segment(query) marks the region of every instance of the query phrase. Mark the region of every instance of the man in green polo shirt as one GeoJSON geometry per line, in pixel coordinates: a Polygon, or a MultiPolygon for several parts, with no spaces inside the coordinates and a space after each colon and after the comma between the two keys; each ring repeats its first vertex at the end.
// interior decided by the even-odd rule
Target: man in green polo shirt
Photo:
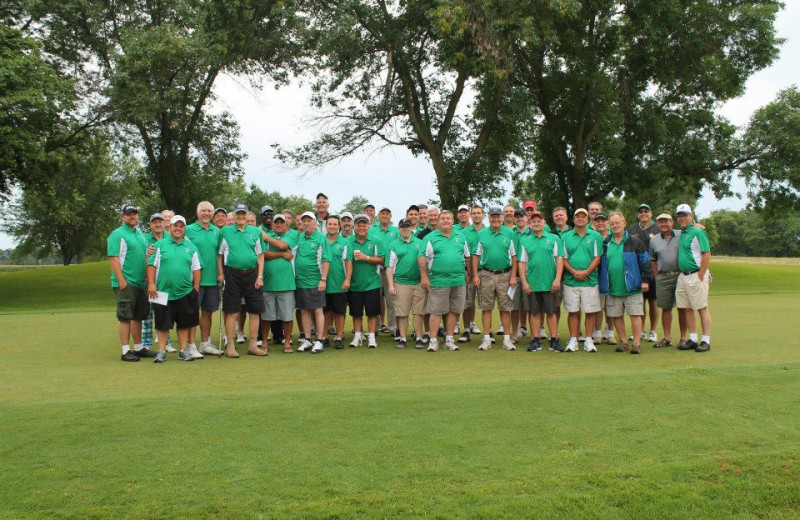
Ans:
{"type": "Polygon", "coordinates": [[[220,233],[220,246],[217,259],[218,269],[218,283],[224,283],[223,309],[225,313],[226,345],[226,357],[238,358],[233,337],[235,325],[240,309],[244,297],[246,311],[249,316],[249,338],[248,355],[264,356],[268,353],[257,346],[258,329],[260,324],[260,315],[263,311],[263,298],[261,289],[263,285],[263,252],[265,247],[259,228],[247,224],[248,206],[240,203],[234,206],[235,225],[223,227],[220,233]]]}
{"type": "Polygon", "coordinates": [[[196,353],[221,356],[223,352],[211,342],[211,328],[213,313],[219,308],[220,298],[219,287],[217,279],[217,256],[221,237],[219,228],[211,222],[214,210],[213,205],[208,201],[201,201],[196,208],[197,221],[186,227],[185,236],[197,249],[203,267],[198,292],[198,301],[200,309],[199,327],[200,331],[200,341],[199,352],[196,342],[197,327],[192,327],[189,332],[189,345],[190,353],[197,359],[196,353]]]}
{"type": "MultiPolygon", "coordinates": [[[[561,286],[564,252],[562,242],[557,235],[546,232],[544,216],[538,209],[529,214],[531,234],[520,238],[520,251],[519,268],[524,295],[529,301],[529,320],[531,331],[540,331],[545,315],[550,335],[550,350],[561,351],[558,335],[558,322],[556,314],[556,296],[561,286]]],[[[533,336],[527,351],[533,352],[542,350],[539,334],[533,336]]]]}
{"type": "MultiPolygon", "coordinates": [[[[461,335],[458,339],[459,344],[469,342],[471,338],[471,334],[480,334],[480,330],[475,322],[476,308],[476,297],[477,293],[474,281],[475,272],[473,271],[471,263],[468,263],[466,277],[467,275],[466,295],[465,308],[462,316],[463,330],[461,335]]],[[[484,212],[483,207],[474,203],[470,209],[469,215],[471,223],[461,231],[467,240],[471,254],[477,246],[477,237],[479,232],[485,228],[483,221],[484,219],[484,212]]]]}
{"type": "Polygon", "coordinates": [[[424,344],[422,340],[424,333],[424,316],[427,297],[421,285],[421,278],[419,270],[418,258],[423,247],[422,241],[413,236],[414,223],[409,219],[402,219],[399,223],[400,237],[390,244],[385,255],[385,264],[390,293],[395,297],[395,302],[399,335],[398,347],[405,348],[407,340],[406,336],[409,324],[409,316],[413,314],[417,348],[423,348],[424,344]]]}
{"type": "Polygon", "coordinates": [[[140,357],[154,357],[155,353],[143,347],[141,323],[147,318],[149,307],[146,290],[145,273],[146,238],[137,226],[139,219],[139,210],[134,206],[125,204],[122,209],[122,225],[111,233],[107,240],[107,252],[111,268],[111,287],[115,294],[117,305],[117,317],[119,324],[119,336],[122,348],[121,361],[137,362],[140,357]],[[134,351],[131,352],[129,339],[132,335],[134,343],[134,351]]]}
{"type": "Polygon", "coordinates": [[[695,225],[691,207],[687,204],[680,204],[675,212],[681,229],[678,254],[678,266],[681,273],[678,278],[676,290],[676,302],[679,312],[683,312],[689,336],[680,350],[694,350],[698,352],[709,352],[711,347],[711,317],[708,305],[709,286],[711,281],[711,275],[709,269],[711,255],[709,241],[704,230],[695,225]],[[702,336],[698,345],[697,327],[694,312],[699,313],[702,330],[702,336]]]}
{"type": "MultiPolygon", "coordinates": [[[[502,208],[493,206],[489,211],[489,227],[485,227],[477,233],[475,244],[471,249],[472,256],[471,260],[474,284],[479,293],[479,306],[482,311],[482,323],[485,334],[478,350],[489,350],[492,345],[490,334],[492,314],[496,302],[499,309],[501,321],[505,331],[511,331],[510,316],[513,302],[508,293],[512,286],[517,291],[517,239],[515,232],[502,225],[502,208]]],[[[502,346],[507,350],[515,350],[516,347],[509,334],[505,333],[502,346]]]]}
{"type": "Polygon", "coordinates": [[[378,326],[378,318],[380,314],[381,298],[380,294],[381,286],[380,267],[384,262],[384,250],[385,244],[381,236],[369,231],[369,221],[366,215],[361,214],[354,217],[355,233],[349,240],[349,244],[352,250],[353,268],[352,279],[348,295],[348,301],[355,332],[350,347],[360,347],[363,339],[362,332],[363,314],[367,314],[368,340],[368,348],[377,348],[377,341],[375,336],[378,326]]]}
{"type": "MultiPolygon", "coordinates": [[[[149,221],[150,233],[145,234],[147,244],[146,261],[154,250],[154,244],[164,237],[165,219],[163,214],[159,212],[151,215],[149,221]]],[[[153,349],[154,344],[153,327],[153,309],[152,304],[149,304],[149,311],[147,319],[142,321],[142,343],[145,349],[153,349]]],[[[168,351],[175,352],[175,349],[168,344],[168,351]]]]}
{"type": "MultiPolygon", "coordinates": [[[[454,332],[457,316],[463,312],[466,296],[466,264],[470,254],[469,247],[463,234],[454,229],[454,218],[452,212],[445,210],[439,214],[439,228],[426,236],[423,255],[418,259],[420,270],[422,288],[428,290],[427,314],[430,314],[429,330],[435,334],[444,316],[445,326],[445,346],[448,350],[455,351],[459,349],[454,340],[454,332]]],[[[428,351],[434,352],[438,350],[438,339],[431,337],[428,344],[428,351]]]]}
{"type": "Polygon", "coordinates": [[[315,215],[309,211],[305,211],[301,216],[301,223],[304,231],[299,235],[295,257],[295,278],[297,287],[295,291],[295,307],[301,311],[301,320],[304,336],[298,348],[299,352],[311,351],[316,354],[322,352],[327,341],[327,331],[324,326],[324,318],[325,294],[330,263],[330,248],[325,236],[317,230],[317,223],[315,215]],[[317,340],[311,343],[312,314],[317,334],[317,340]]]}
{"type": "Polygon", "coordinates": [[[156,298],[159,292],[167,293],[167,305],[154,304],[155,321],[158,337],[159,351],[154,360],[158,364],[166,361],[166,339],[172,327],[176,325],[179,344],[179,360],[190,361],[195,359],[188,346],[190,328],[196,327],[199,323],[199,309],[198,292],[200,287],[202,266],[197,247],[191,242],[185,239],[186,220],[182,215],[176,215],[171,218],[169,236],[155,243],[155,253],[149,257],[147,271],[148,293],[151,298],[156,298]]]}
{"type": "Polygon", "coordinates": [[[573,216],[574,230],[565,233],[562,237],[566,254],[564,265],[566,271],[563,292],[564,305],[569,314],[568,321],[570,338],[564,350],[571,352],[577,351],[578,347],[579,315],[582,311],[585,315],[585,330],[593,332],[595,315],[600,309],[597,270],[601,260],[601,239],[599,234],[595,231],[588,229],[589,213],[585,208],[577,208],[573,216]]]}
{"type": "Polygon", "coordinates": [[[270,240],[264,253],[264,283],[263,287],[264,303],[264,311],[261,316],[262,324],[262,336],[265,342],[271,329],[274,342],[283,342],[283,353],[292,353],[291,340],[295,307],[295,297],[296,283],[293,263],[297,245],[298,234],[289,229],[287,217],[281,212],[272,216],[270,229],[265,233],[270,240]],[[279,326],[281,330],[276,330],[275,323],[279,326]],[[285,247],[280,246],[285,243],[285,247]]]}
{"type": "MultiPolygon", "coordinates": [[[[394,297],[388,293],[388,283],[382,263],[379,267],[381,282],[381,320],[379,326],[381,332],[395,335],[397,329],[394,308],[394,297]]],[[[377,222],[371,227],[369,232],[382,241],[384,250],[392,242],[399,237],[399,230],[391,224],[392,211],[388,206],[384,205],[379,209],[377,222]]]]}
{"type": "MultiPolygon", "coordinates": [[[[524,297],[522,289],[515,291],[512,303],[512,309],[510,317],[511,330],[511,339],[515,342],[521,337],[527,334],[528,310],[528,299],[524,297]]],[[[531,235],[532,231],[529,225],[526,211],[521,209],[514,209],[514,228],[516,240],[516,246],[518,247],[522,238],[531,235]]],[[[506,334],[506,329],[501,325],[498,329],[497,334],[506,334]]],[[[527,201],[530,203],[534,201],[527,201]]]]}
{"type": "Polygon", "coordinates": [[[340,218],[335,215],[329,215],[326,221],[326,238],[329,245],[331,258],[325,297],[326,298],[325,311],[326,320],[325,327],[330,332],[332,326],[335,331],[334,344],[336,349],[343,349],[343,333],[347,307],[348,292],[350,288],[353,268],[352,253],[349,240],[340,235],[340,218]]]}

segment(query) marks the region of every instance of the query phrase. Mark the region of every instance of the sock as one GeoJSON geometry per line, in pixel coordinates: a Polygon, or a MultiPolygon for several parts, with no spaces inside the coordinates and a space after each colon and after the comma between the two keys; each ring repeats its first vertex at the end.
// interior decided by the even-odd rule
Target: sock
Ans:
{"type": "Polygon", "coordinates": [[[696,332],[694,333],[689,333],[689,339],[697,343],[698,338],[698,334],[696,332]]]}
{"type": "Polygon", "coordinates": [[[601,334],[601,331],[596,329],[593,332],[593,336],[597,336],[601,334]]]}
{"type": "Polygon", "coordinates": [[[512,337],[508,334],[504,334],[504,341],[512,339],[510,338],[512,337]]]}
{"type": "Polygon", "coordinates": [[[701,340],[701,342],[705,342],[709,344],[710,344],[710,335],[702,335],[701,340]]]}
{"type": "Polygon", "coordinates": [[[191,350],[191,348],[196,348],[196,344],[193,342],[191,344],[190,342],[188,346],[191,350]]]}
{"type": "Polygon", "coordinates": [[[134,351],[139,351],[143,349],[143,345],[142,343],[138,343],[134,345],[134,351]]]}
{"type": "Polygon", "coordinates": [[[375,341],[375,333],[370,332],[368,335],[368,339],[371,341],[375,341]]]}
{"type": "Polygon", "coordinates": [[[445,341],[448,342],[452,342],[454,341],[454,337],[452,336],[446,336],[445,341]]]}
{"type": "Polygon", "coordinates": [[[577,337],[575,336],[570,336],[570,341],[574,340],[577,341],[577,337]]]}
{"type": "Polygon", "coordinates": [[[127,343],[126,345],[122,345],[122,353],[123,355],[130,351],[130,347],[127,343]]]}
{"type": "Polygon", "coordinates": [[[400,336],[400,340],[404,342],[407,341],[406,337],[404,336],[400,336]]]}
{"type": "Polygon", "coordinates": [[[483,337],[483,338],[486,342],[487,340],[490,341],[491,339],[490,335],[486,334],[483,337]]]}

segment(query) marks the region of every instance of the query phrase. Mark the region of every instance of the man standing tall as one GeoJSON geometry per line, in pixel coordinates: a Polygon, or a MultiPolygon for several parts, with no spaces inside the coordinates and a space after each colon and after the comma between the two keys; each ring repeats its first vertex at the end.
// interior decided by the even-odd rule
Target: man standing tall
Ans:
{"type": "MultiPolygon", "coordinates": [[[[163,214],[159,213],[155,213],[150,216],[149,225],[151,232],[145,235],[148,247],[146,255],[147,260],[154,250],[154,244],[164,237],[165,220],[163,214]]],[[[154,344],[153,329],[153,309],[152,304],[149,304],[149,311],[147,319],[142,321],[142,343],[145,349],[152,349],[154,344]]],[[[175,352],[175,349],[168,345],[168,351],[175,352]]]]}
{"type": "Polygon", "coordinates": [[[330,250],[330,264],[325,296],[326,300],[325,308],[326,320],[325,327],[335,331],[334,345],[336,349],[343,349],[343,333],[346,314],[348,293],[351,283],[353,267],[352,256],[349,240],[340,235],[340,218],[332,214],[326,221],[326,237],[330,250]]]}
{"type": "MultiPolygon", "coordinates": [[[[381,263],[379,267],[381,282],[381,313],[382,323],[380,326],[381,332],[395,334],[396,330],[396,324],[394,308],[394,297],[388,292],[388,283],[383,265],[381,263]]],[[[375,235],[375,238],[382,242],[384,251],[392,241],[399,237],[399,231],[396,227],[391,225],[391,221],[392,213],[390,207],[383,205],[378,214],[378,222],[371,227],[369,233],[375,235]]]]}
{"type": "Polygon", "coordinates": [[[107,252],[111,268],[111,285],[116,297],[117,307],[117,317],[119,324],[119,336],[122,350],[121,361],[137,362],[140,357],[155,357],[155,353],[143,347],[141,321],[147,318],[149,310],[145,279],[145,258],[147,246],[145,236],[137,227],[139,219],[139,209],[129,204],[122,207],[122,225],[111,233],[107,240],[107,252]],[[132,335],[134,343],[134,352],[131,351],[129,339],[132,335]]]}
{"type": "Polygon", "coordinates": [[[264,254],[264,311],[261,316],[262,322],[262,337],[266,338],[271,327],[273,334],[273,343],[279,344],[283,342],[283,353],[292,353],[291,340],[293,325],[293,317],[295,306],[295,291],[296,287],[294,267],[294,257],[297,244],[298,234],[289,229],[288,219],[282,212],[273,216],[271,228],[266,234],[280,246],[282,242],[286,247],[275,247],[269,243],[264,254]],[[281,330],[276,332],[278,326],[281,330]]]}
{"type": "Polygon", "coordinates": [[[325,328],[324,318],[325,294],[330,263],[330,248],[325,236],[317,230],[317,222],[314,214],[308,211],[301,214],[301,221],[305,231],[299,235],[295,262],[296,278],[295,305],[301,312],[301,321],[304,337],[298,348],[299,352],[310,351],[315,354],[322,352],[327,341],[327,332],[325,328]],[[316,328],[317,340],[311,343],[312,325],[316,328]]]}
{"type": "MultiPolygon", "coordinates": [[[[213,314],[219,307],[220,296],[218,282],[217,261],[220,239],[220,230],[211,221],[214,209],[212,204],[206,200],[198,203],[196,210],[197,221],[185,228],[185,236],[197,249],[200,260],[203,267],[198,292],[198,302],[200,310],[199,326],[200,330],[200,354],[221,355],[222,353],[211,341],[211,327],[213,314]]],[[[196,350],[196,333],[197,327],[192,327],[189,332],[189,347],[193,357],[196,350]]]]}
{"type": "Polygon", "coordinates": [[[682,204],[677,207],[676,211],[678,222],[681,227],[680,245],[678,262],[681,273],[678,278],[676,293],[676,304],[680,311],[684,312],[689,335],[688,339],[680,350],[694,350],[698,352],[708,352],[711,348],[711,316],[708,307],[708,298],[711,275],[708,269],[710,262],[711,255],[709,242],[705,231],[694,225],[694,218],[691,207],[687,204],[682,204]],[[695,310],[699,313],[703,335],[698,345],[698,340],[695,310]]]}
{"type": "MultiPolygon", "coordinates": [[[[459,343],[469,342],[471,333],[480,334],[480,330],[475,323],[476,309],[476,287],[474,283],[474,277],[477,273],[473,270],[473,266],[468,264],[467,269],[467,278],[465,307],[463,315],[463,332],[458,339],[459,343]]],[[[462,231],[467,241],[472,254],[477,246],[478,235],[485,227],[483,222],[484,216],[484,210],[480,205],[474,204],[470,210],[470,216],[471,224],[462,231]]]]}
{"type": "Polygon", "coordinates": [[[380,236],[369,232],[368,216],[364,215],[357,215],[354,220],[355,224],[355,234],[349,240],[349,245],[352,250],[353,268],[352,280],[348,296],[348,302],[355,332],[350,347],[359,347],[362,343],[362,326],[364,312],[367,316],[368,336],[368,348],[377,348],[376,334],[380,312],[380,302],[381,278],[379,268],[384,262],[384,243],[380,236]]]}
{"type": "MultiPolygon", "coordinates": [[[[645,248],[649,248],[651,237],[659,233],[659,229],[652,217],[653,215],[650,206],[646,204],[640,204],[637,209],[637,222],[631,225],[628,230],[631,235],[635,236],[641,241],[645,248]]],[[[646,319],[649,314],[650,322],[650,326],[649,333],[645,333],[646,328],[642,328],[641,339],[646,339],[651,342],[655,342],[659,339],[657,335],[658,309],[656,304],[657,296],[657,287],[653,283],[647,291],[643,293],[645,311],[643,326],[646,325],[646,319]]]]}
{"type": "Polygon", "coordinates": [[[423,316],[425,312],[426,296],[425,292],[422,288],[418,259],[423,248],[423,242],[412,235],[414,224],[410,219],[402,219],[399,223],[399,227],[401,236],[390,244],[385,256],[385,264],[390,293],[395,297],[396,310],[399,334],[398,347],[402,348],[406,347],[409,316],[413,315],[417,349],[424,347],[422,337],[424,333],[423,316]]]}
{"type": "MultiPolygon", "coordinates": [[[[680,273],[678,263],[680,230],[673,230],[673,219],[669,213],[664,212],[658,215],[656,222],[660,232],[651,238],[649,249],[656,285],[657,303],[661,311],[661,317],[663,336],[661,340],[653,346],[657,348],[671,347],[672,310],[675,306],[675,295],[678,277],[680,273]]],[[[680,337],[686,337],[685,312],[678,312],[680,337]]],[[[685,341],[677,345],[681,347],[685,341]]]]}

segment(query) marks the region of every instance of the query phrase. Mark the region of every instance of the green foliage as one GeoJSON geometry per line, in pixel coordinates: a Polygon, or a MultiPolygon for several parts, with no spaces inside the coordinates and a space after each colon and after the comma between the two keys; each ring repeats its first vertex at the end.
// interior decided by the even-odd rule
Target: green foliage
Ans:
{"type": "Polygon", "coordinates": [[[346,211],[352,213],[354,216],[362,213],[365,206],[370,203],[369,199],[362,195],[354,195],[341,209],[339,212],[339,215],[346,211]]]}
{"type": "Polygon", "coordinates": [[[314,211],[314,205],[312,201],[302,196],[292,195],[283,195],[278,192],[264,192],[256,184],[251,184],[249,191],[243,200],[249,206],[251,210],[257,214],[262,206],[267,205],[271,206],[276,213],[288,208],[296,215],[305,211],[314,211]]]}
{"type": "Polygon", "coordinates": [[[800,257],[800,213],[786,212],[772,216],[751,210],[732,211],[728,210],[712,212],[710,217],[702,221],[709,229],[713,228],[717,236],[713,248],[714,254],[737,256],[760,257],[800,257]]]}
{"type": "Polygon", "coordinates": [[[800,212],[800,91],[794,86],[780,92],[774,101],[759,109],[753,115],[745,134],[744,140],[749,152],[753,154],[754,160],[744,165],[741,170],[748,184],[751,203],[754,207],[765,211],[771,216],[779,217],[783,211],[800,212]]]}

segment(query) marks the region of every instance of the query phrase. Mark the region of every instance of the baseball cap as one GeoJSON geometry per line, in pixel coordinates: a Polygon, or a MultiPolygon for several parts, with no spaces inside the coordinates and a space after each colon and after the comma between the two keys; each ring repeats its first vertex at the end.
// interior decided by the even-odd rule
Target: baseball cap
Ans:
{"type": "Polygon", "coordinates": [[[595,216],[595,220],[602,220],[607,221],[608,219],[608,217],[604,214],[600,213],[602,214],[598,214],[595,216]]]}
{"type": "Polygon", "coordinates": [[[580,213],[582,213],[588,216],[589,215],[588,211],[584,208],[579,208],[575,210],[573,214],[574,216],[580,213]]]}
{"type": "Polygon", "coordinates": [[[152,222],[159,219],[161,220],[165,220],[165,218],[163,214],[159,212],[157,213],[155,213],[150,216],[149,221],[152,222]]]}
{"type": "Polygon", "coordinates": [[[406,211],[408,211],[407,212],[412,210],[419,211],[419,207],[417,205],[411,204],[413,205],[410,205],[406,211]]]}
{"type": "Polygon", "coordinates": [[[227,210],[221,207],[219,207],[214,210],[214,215],[215,215],[220,212],[221,212],[227,215],[228,214],[227,210]]]}
{"type": "Polygon", "coordinates": [[[170,221],[171,225],[176,223],[177,222],[181,222],[185,225],[186,225],[186,221],[184,217],[180,215],[174,215],[170,221]]]}
{"type": "Polygon", "coordinates": [[[234,213],[244,212],[248,212],[249,208],[246,204],[242,203],[237,203],[239,204],[234,205],[233,210],[234,213]]]}
{"type": "Polygon", "coordinates": [[[369,223],[369,217],[363,214],[358,214],[360,215],[356,215],[354,219],[354,223],[365,222],[365,223],[369,223]]]}
{"type": "Polygon", "coordinates": [[[137,213],[139,212],[139,208],[133,205],[127,204],[123,206],[122,210],[122,214],[126,214],[135,212],[137,213]]]}
{"type": "Polygon", "coordinates": [[[386,205],[382,205],[380,208],[379,212],[385,211],[389,211],[391,214],[391,209],[386,205]]]}
{"type": "Polygon", "coordinates": [[[661,220],[663,219],[672,220],[672,216],[668,213],[667,212],[663,212],[657,216],[656,220],[661,220]]]}
{"type": "Polygon", "coordinates": [[[464,204],[463,204],[459,206],[458,207],[458,212],[466,210],[467,211],[471,210],[470,209],[468,205],[464,204]]]}
{"type": "Polygon", "coordinates": [[[281,220],[285,222],[286,222],[286,217],[282,214],[284,213],[278,213],[273,217],[273,221],[281,220]]]}
{"type": "Polygon", "coordinates": [[[492,206],[494,207],[490,207],[488,213],[490,216],[495,215],[502,215],[503,213],[503,209],[497,206],[492,206]]]}
{"type": "Polygon", "coordinates": [[[375,209],[375,206],[373,204],[369,203],[364,206],[363,210],[367,210],[366,209],[371,207],[371,208],[375,209]]]}
{"type": "Polygon", "coordinates": [[[643,209],[651,210],[651,207],[647,204],[643,204],[645,203],[641,204],[637,207],[637,212],[643,209]]]}
{"type": "Polygon", "coordinates": [[[529,217],[531,219],[535,217],[538,217],[544,219],[544,217],[542,213],[540,211],[536,210],[530,214],[529,217]]]}
{"type": "Polygon", "coordinates": [[[686,214],[690,214],[693,212],[692,211],[691,207],[687,204],[680,204],[676,209],[676,214],[680,214],[684,213],[686,214]]]}
{"type": "Polygon", "coordinates": [[[518,209],[518,208],[514,210],[514,215],[515,217],[520,216],[526,216],[525,212],[521,209],[518,209]]]}
{"type": "Polygon", "coordinates": [[[340,216],[340,219],[348,218],[352,220],[353,220],[353,213],[345,211],[347,212],[343,212],[340,216]]]}
{"type": "Polygon", "coordinates": [[[398,227],[401,228],[406,227],[410,227],[413,225],[410,219],[401,219],[398,224],[398,227]]]}
{"type": "Polygon", "coordinates": [[[537,202],[529,199],[525,201],[523,205],[523,209],[531,208],[536,209],[537,207],[537,202]]]}
{"type": "Polygon", "coordinates": [[[312,219],[316,219],[316,216],[311,211],[307,211],[301,214],[301,219],[305,218],[307,217],[312,219]]]}
{"type": "Polygon", "coordinates": [[[274,213],[273,207],[266,205],[262,207],[261,206],[260,213],[262,215],[266,213],[270,213],[270,212],[274,213]]]}

